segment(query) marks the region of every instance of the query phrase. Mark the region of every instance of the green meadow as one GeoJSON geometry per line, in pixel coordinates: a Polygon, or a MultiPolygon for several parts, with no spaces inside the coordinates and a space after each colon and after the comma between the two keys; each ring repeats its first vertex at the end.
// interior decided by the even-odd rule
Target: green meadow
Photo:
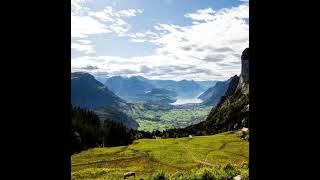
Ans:
{"type": "Polygon", "coordinates": [[[123,174],[130,171],[134,171],[136,176],[127,179],[146,179],[166,177],[168,179],[195,179],[207,176],[213,176],[219,179],[226,178],[240,174],[244,177],[248,177],[248,171],[249,141],[240,140],[241,132],[237,131],[233,131],[209,136],[179,138],[157,139],[141,139],[134,141],[134,143],[128,146],[97,148],[90,149],[77,154],[72,155],[71,160],[72,179],[123,179],[123,174]]]}

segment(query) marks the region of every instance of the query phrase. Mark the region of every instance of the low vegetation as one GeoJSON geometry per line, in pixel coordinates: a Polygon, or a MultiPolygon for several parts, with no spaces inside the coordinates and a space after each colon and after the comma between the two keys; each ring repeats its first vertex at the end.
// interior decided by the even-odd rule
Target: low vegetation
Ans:
{"type": "Polygon", "coordinates": [[[132,171],[136,173],[135,179],[225,179],[229,179],[240,174],[244,180],[248,175],[248,168],[249,142],[240,139],[242,133],[238,131],[232,131],[209,136],[180,138],[154,139],[143,139],[135,140],[132,145],[103,148],[93,148],[71,156],[71,161],[72,179],[123,179],[123,174],[132,171]]]}

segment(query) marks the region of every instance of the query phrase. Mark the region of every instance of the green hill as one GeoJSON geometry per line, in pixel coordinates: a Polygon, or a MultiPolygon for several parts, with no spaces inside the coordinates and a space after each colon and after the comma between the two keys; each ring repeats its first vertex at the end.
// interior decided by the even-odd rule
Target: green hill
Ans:
{"type": "Polygon", "coordinates": [[[77,154],[72,155],[71,161],[72,179],[122,179],[124,173],[131,171],[136,172],[136,179],[148,179],[153,176],[162,176],[163,174],[170,179],[185,179],[202,178],[205,176],[213,176],[217,178],[229,178],[240,174],[245,177],[249,174],[247,166],[249,153],[249,142],[240,139],[241,132],[235,131],[231,131],[223,133],[209,136],[178,138],[158,139],[141,139],[134,141],[134,143],[128,146],[122,146],[106,148],[95,148],[87,150],[77,154]]]}

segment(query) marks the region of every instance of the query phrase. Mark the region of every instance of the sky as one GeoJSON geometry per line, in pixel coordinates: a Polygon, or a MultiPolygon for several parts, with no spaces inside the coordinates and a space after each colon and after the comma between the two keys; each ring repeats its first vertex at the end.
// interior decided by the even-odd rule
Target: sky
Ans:
{"type": "Polygon", "coordinates": [[[150,79],[193,80],[226,80],[232,76],[240,73],[241,67],[240,57],[243,50],[249,46],[249,7],[248,0],[71,0],[71,72],[83,71],[88,72],[98,78],[114,76],[134,76],[139,75],[150,79]]]}

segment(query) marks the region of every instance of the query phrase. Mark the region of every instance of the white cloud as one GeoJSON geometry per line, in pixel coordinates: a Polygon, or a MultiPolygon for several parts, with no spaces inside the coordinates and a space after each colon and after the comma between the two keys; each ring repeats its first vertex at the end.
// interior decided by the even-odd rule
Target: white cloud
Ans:
{"type": "Polygon", "coordinates": [[[215,12],[212,8],[209,8],[205,9],[201,9],[199,10],[195,13],[186,14],[185,17],[190,18],[193,20],[200,21],[207,21],[214,20],[214,16],[212,16],[216,11],[215,12]]]}
{"type": "Polygon", "coordinates": [[[84,38],[88,37],[88,35],[103,33],[108,33],[112,32],[107,26],[99,22],[91,17],[87,16],[81,16],[71,15],[71,22],[72,20],[71,29],[71,33],[73,38],[75,37],[80,38],[84,38]]]}
{"type": "Polygon", "coordinates": [[[89,40],[81,40],[83,39],[77,41],[83,44],[89,44],[93,43],[89,40]]]}
{"type": "Polygon", "coordinates": [[[128,36],[130,41],[139,43],[148,42],[157,45],[154,55],[147,56],[126,58],[111,56],[85,56],[72,59],[72,71],[82,70],[89,65],[99,67],[98,69],[89,70],[93,74],[106,72],[110,75],[140,75],[151,78],[160,79],[174,79],[179,80],[183,79],[206,80],[225,80],[236,74],[240,74],[240,56],[242,52],[249,44],[249,27],[247,20],[249,17],[249,5],[246,3],[237,7],[215,10],[211,8],[201,9],[192,13],[185,14],[185,17],[191,20],[192,24],[188,26],[181,26],[173,24],[156,24],[153,29],[143,32],[129,33],[130,26],[123,21],[119,20],[124,16],[132,16],[133,12],[113,12],[111,7],[99,15],[95,14],[95,18],[100,21],[111,22],[115,27],[108,26],[108,30],[115,32],[119,35],[124,35],[128,36]],[[109,14],[117,14],[116,18],[108,21],[109,14]]]}
{"type": "Polygon", "coordinates": [[[88,12],[88,14],[90,17],[94,17],[99,19],[100,21],[107,22],[114,22],[113,15],[114,17],[112,7],[108,6],[106,7],[101,11],[99,11],[93,12],[95,11],[88,12]]]}
{"type": "Polygon", "coordinates": [[[110,6],[105,7],[102,11],[91,11],[88,9],[83,9],[79,4],[75,3],[74,10],[71,15],[71,31],[72,37],[76,37],[83,38],[93,34],[110,33],[115,33],[122,37],[124,33],[129,32],[130,26],[123,18],[127,18],[135,16],[138,14],[143,12],[142,10],[128,9],[126,10],[114,11],[112,7],[110,6]],[[80,13],[78,12],[83,11],[80,13]]]}
{"type": "Polygon", "coordinates": [[[80,52],[84,52],[86,54],[92,54],[96,52],[94,46],[91,44],[84,44],[76,43],[72,43],[71,46],[71,48],[75,50],[80,52]]]}
{"type": "Polygon", "coordinates": [[[122,10],[115,13],[115,16],[120,17],[133,17],[137,15],[137,14],[141,14],[143,11],[144,10],[136,9],[138,10],[134,9],[129,9],[125,10],[122,10]]]}
{"type": "Polygon", "coordinates": [[[75,51],[85,52],[86,54],[95,53],[95,49],[91,42],[89,43],[84,43],[89,41],[88,39],[90,35],[109,33],[114,33],[120,36],[125,36],[129,30],[130,26],[125,20],[125,18],[130,18],[142,13],[144,10],[136,9],[126,9],[118,11],[113,10],[112,6],[106,6],[103,10],[97,11],[92,11],[85,5],[93,0],[71,0],[72,9],[71,18],[71,27],[72,45],[72,49],[77,50],[75,51]],[[79,42],[75,42],[74,38],[78,38],[77,41],[79,42]]]}
{"type": "Polygon", "coordinates": [[[108,26],[108,30],[117,34],[120,36],[124,36],[129,30],[130,29],[130,25],[125,21],[125,18],[130,18],[142,13],[143,11],[144,10],[136,9],[126,9],[118,11],[114,11],[112,7],[111,6],[107,6],[101,11],[92,12],[88,12],[88,16],[93,18],[108,26]]]}
{"type": "Polygon", "coordinates": [[[154,55],[150,56],[145,56],[139,57],[125,58],[113,56],[85,56],[74,58],[72,60],[72,71],[87,71],[95,75],[95,74],[105,72],[112,76],[119,75],[127,76],[136,75],[140,75],[151,78],[156,79],[171,79],[180,80],[184,79],[205,80],[209,80],[216,79],[223,80],[229,77],[230,71],[222,71],[220,67],[216,63],[208,62],[204,63],[199,61],[192,58],[186,59],[185,60],[177,59],[174,57],[168,57],[160,55],[154,55]],[[88,66],[100,67],[98,69],[94,69],[90,70],[87,69],[88,66]]]}
{"type": "MultiPolygon", "coordinates": [[[[249,26],[247,22],[249,15],[249,8],[248,4],[243,4],[237,7],[221,9],[216,11],[211,8],[201,9],[193,13],[186,14],[185,17],[192,20],[192,25],[188,26],[180,26],[172,24],[159,24],[154,26],[154,30],[149,32],[138,38],[137,36],[132,36],[132,41],[137,42],[143,42],[148,41],[159,46],[156,50],[156,55],[159,56],[166,60],[172,58],[172,60],[166,62],[168,63],[177,62],[185,63],[194,65],[195,68],[209,68],[215,72],[221,72],[224,79],[240,73],[240,63],[234,63],[236,62],[240,62],[240,55],[245,48],[249,46],[249,26]],[[158,34],[155,36],[151,36],[151,34],[158,34]]],[[[213,79],[220,79],[223,77],[214,76],[210,77],[202,77],[200,78],[213,79]]]]}

